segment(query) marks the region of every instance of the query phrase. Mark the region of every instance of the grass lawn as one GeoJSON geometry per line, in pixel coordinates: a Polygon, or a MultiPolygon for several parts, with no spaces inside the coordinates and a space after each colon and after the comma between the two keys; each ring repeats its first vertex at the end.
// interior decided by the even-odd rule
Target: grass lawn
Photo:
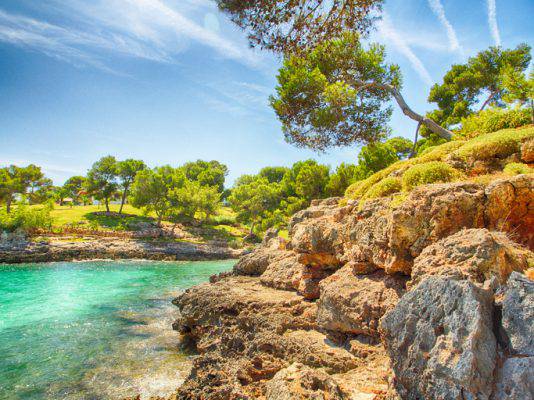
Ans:
{"type": "MultiPolygon", "coordinates": [[[[53,228],[59,229],[66,226],[71,226],[89,229],[89,228],[98,229],[122,231],[130,231],[138,229],[138,223],[155,222],[155,215],[144,215],[142,211],[129,205],[123,206],[123,216],[118,216],[119,205],[110,205],[110,210],[113,214],[107,216],[105,206],[89,205],[91,206],[60,206],[56,205],[51,213],[53,220],[53,228]]],[[[236,223],[235,213],[228,207],[221,207],[216,215],[215,215],[207,222],[203,222],[198,226],[184,226],[185,230],[191,234],[192,241],[199,242],[207,241],[211,240],[238,241],[245,236],[248,230],[247,228],[236,223]]]]}
{"type": "MultiPolygon", "coordinates": [[[[60,227],[66,225],[76,224],[82,221],[90,222],[93,217],[94,213],[106,211],[105,206],[90,205],[88,206],[59,206],[55,205],[51,215],[54,221],[54,226],[60,227]]],[[[129,205],[124,205],[123,210],[124,214],[134,215],[138,217],[142,220],[147,220],[149,219],[143,216],[142,210],[133,207],[129,205]]],[[[118,212],[119,208],[119,205],[110,205],[110,211],[114,212],[118,212]]],[[[112,219],[117,219],[112,217],[108,217],[110,224],[112,219]]]]}

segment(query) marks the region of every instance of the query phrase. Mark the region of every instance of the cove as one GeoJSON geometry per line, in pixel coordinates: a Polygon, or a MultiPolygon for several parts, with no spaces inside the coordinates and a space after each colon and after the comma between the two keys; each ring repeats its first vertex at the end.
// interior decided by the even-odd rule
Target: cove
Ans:
{"type": "Polygon", "coordinates": [[[140,393],[144,397],[170,394],[183,380],[189,369],[188,356],[179,347],[177,332],[173,331],[171,325],[178,312],[170,301],[182,290],[208,280],[210,275],[231,269],[235,261],[183,262],[113,261],[70,262],[39,264],[0,265],[0,399],[72,399],[81,400],[112,399],[140,393]]]}

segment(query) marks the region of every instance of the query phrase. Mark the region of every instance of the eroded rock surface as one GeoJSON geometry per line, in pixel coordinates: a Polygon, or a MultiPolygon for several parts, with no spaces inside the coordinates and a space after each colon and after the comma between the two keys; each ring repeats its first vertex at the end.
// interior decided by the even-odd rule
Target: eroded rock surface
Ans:
{"type": "Polygon", "coordinates": [[[492,232],[485,229],[469,229],[460,231],[425,248],[419,256],[415,259],[409,286],[414,287],[424,278],[433,275],[449,276],[459,279],[468,279],[479,284],[494,276],[498,278],[504,284],[512,271],[524,272],[529,267],[529,259],[533,262],[531,252],[511,240],[503,232],[492,232]]]}
{"type": "Polygon", "coordinates": [[[534,336],[532,282],[526,277],[532,275],[531,228],[533,175],[505,178],[488,186],[472,183],[460,183],[429,185],[415,189],[401,206],[392,207],[390,198],[338,206],[339,199],[314,201],[311,207],[296,214],[290,222],[290,239],[287,243],[272,232],[256,250],[241,259],[232,272],[213,277],[212,282],[189,289],[175,300],[182,314],[173,326],[198,350],[191,374],[177,392],[176,398],[211,400],[278,399],[419,400],[423,399],[468,400],[524,399],[532,393],[532,340],[534,336]]]}
{"type": "Polygon", "coordinates": [[[491,293],[480,288],[468,281],[460,281],[442,277],[430,277],[402,298],[395,309],[387,313],[381,320],[381,328],[384,344],[390,357],[395,376],[395,387],[403,399],[488,399],[491,393],[491,386],[487,384],[493,381],[493,375],[497,354],[496,340],[493,333],[493,310],[491,293]]]}
{"type": "Polygon", "coordinates": [[[320,327],[326,330],[354,334],[363,334],[374,337],[378,336],[378,326],[380,318],[388,311],[395,307],[399,299],[404,293],[406,279],[400,276],[393,276],[387,275],[381,270],[368,275],[358,275],[353,273],[351,265],[349,265],[342,268],[332,275],[320,282],[321,294],[318,303],[317,322],[320,327]]]}

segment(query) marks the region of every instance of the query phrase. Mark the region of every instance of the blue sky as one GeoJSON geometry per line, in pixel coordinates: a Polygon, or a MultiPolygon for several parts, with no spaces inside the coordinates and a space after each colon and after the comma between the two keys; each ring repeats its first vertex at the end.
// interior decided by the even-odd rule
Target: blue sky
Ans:
{"type": "MultiPolygon", "coordinates": [[[[141,158],[151,166],[167,164],[176,165],[195,159],[218,159],[230,167],[229,182],[244,173],[253,173],[267,165],[289,165],[297,160],[313,157],[334,167],[341,162],[355,162],[358,151],[357,147],[337,149],[321,155],[295,148],[284,142],[279,123],[268,105],[268,95],[273,92],[279,59],[269,54],[249,49],[244,35],[219,13],[211,0],[1,0],[0,6],[0,165],[38,163],[57,185],[73,174],[84,174],[94,161],[104,155],[111,154],[120,158],[141,158]]],[[[400,64],[404,77],[403,94],[414,109],[422,113],[432,107],[425,101],[431,84],[439,80],[451,64],[463,61],[480,50],[497,43],[509,48],[521,42],[533,44],[532,16],[534,12],[534,1],[528,0],[386,0],[384,17],[371,37],[387,46],[389,61],[400,64]]],[[[416,125],[396,109],[391,124],[395,135],[412,136],[416,125]]]]}

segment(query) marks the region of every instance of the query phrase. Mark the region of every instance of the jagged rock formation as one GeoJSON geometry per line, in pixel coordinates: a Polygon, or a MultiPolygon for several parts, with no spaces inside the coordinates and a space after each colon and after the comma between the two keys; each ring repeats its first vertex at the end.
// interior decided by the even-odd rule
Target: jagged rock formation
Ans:
{"type": "Polygon", "coordinates": [[[473,183],[437,184],[416,188],[400,206],[391,206],[391,199],[385,198],[339,207],[337,198],[313,202],[311,207],[296,214],[290,224],[290,241],[271,237],[256,250],[239,261],[231,274],[213,277],[212,282],[189,289],[174,301],[182,315],[173,326],[195,345],[199,355],[194,361],[191,374],[174,396],[178,399],[350,399],[355,400],[388,399],[515,400],[533,398],[534,332],[534,283],[526,277],[532,276],[534,224],[534,175],[519,175],[486,185],[473,183]]]}

